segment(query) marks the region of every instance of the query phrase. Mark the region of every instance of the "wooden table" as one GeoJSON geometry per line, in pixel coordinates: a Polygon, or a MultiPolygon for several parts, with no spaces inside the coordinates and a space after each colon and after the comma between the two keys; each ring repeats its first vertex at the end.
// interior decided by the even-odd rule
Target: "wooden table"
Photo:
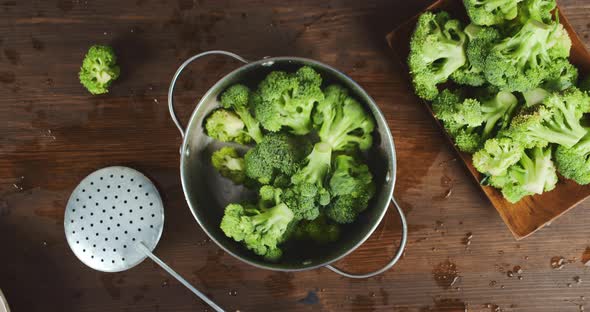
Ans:
{"type": "MultiPolygon", "coordinates": [[[[126,273],[109,274],[94,272],[76,259],[66,243],[63,231],[63,209],[71,191],[84,176],[101,167],[117,164],[128,165],[147,173],[159,186],[166,205],[166,225],[157,253],[174,268],[229,311],[375,311],[492,311],[498,307],[504,311],[581,311],[590,299],[590,270],[581,262],[590,256],[590,222],[589,203],[585,203],[526,240],[517,242],[450,150],[423,106],[398,105],[401,99],[413,96],[404,77],[396,74],[400,69],[384,42],[385,33],[427,5],[430,1],[292,1],[281,3],[269,1],[134,0],[126,1],[17,0],[0,2],[0,286],[15,311],[201,311],[207,308],[191,293],[148,260],[126,273]],[[366,280],[349,280],[324,269],[292,274],[264,271],[244,264],[223,252],[209,240],[190,215],[181,190],[178,165],[179,134],[168,116],[166,93],[172,74],[180,63],[191,54],[210,49],[225,49],[254,60],[265,56],[294,55],[318,59],[346,72],[373,96],[386,115],[396,141],[398,164],[396,195],[408,215],[410,238],[405,256],[395,268],[381,276],[366,280]],[[86,48],[95,43],[112,44],[118,53],[123,74],[108,96],[90,96],[78,82],[77,73],[86,48]],[[565,257],[563,269],[551,268],[552,257],[565,257]]],[[[368,242],[337,265],[360,272],[374,269],[386,262],[400,236],[397,217],[391,212],[368,242]]],[[[183,77],[178,98],[180,117],[186,121],[197,99],[220,77],[239,64],[219,58],[211,58],[195,66],[183,77]]],[[[582,0],[563,0],[559,3],[584,40],[590,43],[590,3],[582,0]]]]}

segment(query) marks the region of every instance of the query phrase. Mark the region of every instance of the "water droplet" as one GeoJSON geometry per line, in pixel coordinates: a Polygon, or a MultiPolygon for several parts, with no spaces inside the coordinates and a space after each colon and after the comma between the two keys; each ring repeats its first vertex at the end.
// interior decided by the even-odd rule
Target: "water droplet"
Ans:
{"type": "Polygon", "coordinates": [[[230,290],[229,293],[230,296],[237,296],[238,293],[237,290],[230,290]]]}

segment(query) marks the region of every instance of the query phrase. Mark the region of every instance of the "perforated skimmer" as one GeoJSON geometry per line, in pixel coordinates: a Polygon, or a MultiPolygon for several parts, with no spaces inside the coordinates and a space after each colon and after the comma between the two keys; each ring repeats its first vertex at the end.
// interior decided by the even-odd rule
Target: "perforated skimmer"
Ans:
{"type": "Polygon", "coordinates": [[[155,186],[145,175],[129,167],[114,166],[95,171],[82,180],[72,193],[67,204],[64,220],[64,225],[67,241],[74,254],[85,264],[93,269],[105,272],[118,272],[130,269],[149,257],[218,312],[223,310],[174,271],[152,253],[162,235],[164,220],[164,213],[162,200],[155,186]]]}

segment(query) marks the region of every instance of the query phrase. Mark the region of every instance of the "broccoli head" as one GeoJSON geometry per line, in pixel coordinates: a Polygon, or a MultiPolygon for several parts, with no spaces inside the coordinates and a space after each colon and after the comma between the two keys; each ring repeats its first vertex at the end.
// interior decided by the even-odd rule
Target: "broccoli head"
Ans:
{"type": "Polygon", "coordinates": [[[524,92],[539,86],[549,74],[551,63],[560,57],[567,57],[569,53],[568,45],[572,46],[568,36],[563,34],[563,27],[559,24],[548,25],[532,20],[525,24],[514,36],[505,38],[493,47],[486,59],[484,71],[488,82],[507,91],[517,91],[524,92]]]}
{"type": "Polygon", "coordinates": [[[584,110],[589,104],[590,99],[587,94],[574,88],[572,88],[562,93],[554,93],[545,98],[543,104],[528,108],[513,118],[511,125],[506,134],[522,144],[527,148],[538,146],[544,146],[548,143],[555,143],[569,148],[576,144],[588,131],[579,123],[584,110]]]}
{"type": "Polygon", "coordinates": [[[260,83],[257,93],[252,97],[252,103],[254,107],[255,115],[265,129],[274,132],[280,131],[281,129],[286,128],[292,133],[298,135],[304,135],[310,132],[312,128],[311,114],[315,104],[323,99],[324,95],[321,89],[322,78],[312,67],[304,66],[292,74],[280,71],[274,71],[267,75],[265,79],[260,83]]]}
{"type": "Polygon", "coordinates": [[[366,150],[370,148],[372,144],[372,133],[375,127],[375,124],[371,114],[366,111],[360,103],[353,98],[347,95],[346,90],[339,86],[330,86],[326,88],[326,95],[325,99],[319,102],[313,119],[318,123],[314,124],[319,128],[318,135],[321,141],[328,144],[335,151],[349,150],[357,147],[362,150],[366,150]]]}
{"type": "Polygon", "coordinates": [[[457,70],[465,65],[467,60],[465,53],[466,36],[463,31],[461,23],[457,20],[450,19],[449,13],[443,11],[438,13],[426,12],[420,16],[410,42],[410,50],[408,62],[413,84],[417,95],[421,98],[427,100],[433,100],[439,93],[437,85],[446,82],[451,75],[457,70]]]}
{"type": "Polygon", "coordinates": [[[225,235],[233,239],[238,242],[243,242],[248,249],[270,261],[276,261],[282,256],[282,252],[278,245],[284,241],[286,232],[294,218],[293,212],[283,203],[279,201],[275,201],[270,207],[262,209],[238,204],[229,204],[226,208],[220,226],[225,235]]]}
{"type": "Polygon", "coordinates": [[[224,147],[212,153],[211,161],[214,168],[223,176],[229,179],[238,184],[244,183],[246,178],[245,172],[244,159],[240,156],[235,148],[231,147],[224,147]]]}
{"type": "Polygon", "coordinates": [[[518,104],[518,100],[512,93],[501,91],[494,94],[487,91],[480,96],[481,100],[469,98],[465,99],[459,91],[451,91],[446,88],[435,100],[432,107],[436,117],[441,120],[450,136],[454,139],[457,146],[461,151],[472,153],[479,149],[483,141],[489,138],[497,131],[507,127],[514,111],[518,104]]]}
{"type": "Polygon", "coordinates": [[[289,176],[293,175],[299,168],[299,163],[303,157],[302,153],[304,149],[295,137],[282,133],[271,133],[263,137],[262,141],[256,145],[246,153],[244,157],[245,165],[245,172],[247,176],[263,184],[273,183],[276,177],[282,174],[289,176]]]}
{"type": "Polygon", "coordinates": [[[570,148],[563,146],[558,146],[555,153],[555,159],[558,172],[566,178],[571,179],[582,185],[590,184],[590,134],[586,134],[580,141],[570,148]]]}
{"type": "Polygon", "coordinates": [[[500,37],[499,31],[492,27],[479,26],[474,24],[469,24],[464,31],[468,38],[465,51],[467,58],[466,64],[452,73],[451,78],[454,81],[459,84],[473,86],[482,86],[487,82],[483,71],[485,67],[485,60],[492,46],[500,37]]]}
{"type": "Polygon", "coordinates": [[[578,78],[578,69],[573,65],[566,59],[559,59],[548,65],[549,66],[547,70],[548,74],[541,86],[543,89],[554,92],[557,91],[563,91],[571,87],[576,86],[578,78]]]}
{"type": "Polygon", "coordinates": [[[470,18],[474,24],[487,26],[500,24],[508,20],[512,20],[516,18],[518,14],[518,4],[524,0],[464,0],[463,2],[470,18]]]}
{"type": "Polygon", "coordinates": [[[251,143],[252,139],[245,129],[245,125],[241,119],[234,113],[225,109],[217,109],[205,119],[205,128],[208,136],[222,142],[234,142],[242,144],[246,144],[251,143]]]}
{"type": "Polygon", "coordinates": [[[554,189],[558,180],[555,167],[551,159],[551,147],[546,148],[536,147],[531,150],[528,150],[523,153],[521,159],[514,165],[508,169],[505,175],[493,177],[492,181],[492,185],[501,188],[503,196],[510,202],[515,203],[525,196],[542,193],[554,189]]]}
{"type": "Polygon", "coordinates": [[[335,222],[343,224],[348,223],[352,223],[357,217],[359,213],[363,211],[368,207],[368,203],[375,193],[375,186],[373,181],[373,177],[367,165],[359,162],[352,157],[347,155],[338,155],[335,159],[335,168],[329,182],[330,192],[333,197],[332,200],[325,210],[326,216],[335,222]]]}
{"type": "Polygon", "coordinates": [[[233,109],[243,122],[249,135],[257,142],[261,141],[263,136],[260,128],[260,124],[253,116],[250,111],[250,106],[251,93],[248,87],[241,84],[237,84],[232,86],[222,93],[221,98],[221,105],[227,109],[233,109]]]}
{"type": "Polygon", "coordinates": [[[340,226],[337,224],[332,222],[324,216],[322,215],[314,220],[310,221],[305,220],[300,222],[294,230],[293,238],[299,240],[310,240],[322,245],[336,241],[340,235],[340,226]]]}
{"type": "Polygon", "coordinates": [[[556,0],[525,0],[519,4],[519,19],[523,24],[530,20],[534,20],[546,23],[550,23],[552,19],[552,12],[556,7],[556,0]]]}
{"type": "Polygon", "coordinates": [[[91,46],[84,58],[79,74],[79,79],[83,86],[93,95],[108,93],[108,89],[114,80],[118,78],[120,74],[120,69],[116,62],[116,56],[113,47],[100,45],[91,46]]]}
{"type": "Polygon", "coordinates": [[[473,165],[481,173],[494,176],[504,175],[509,167],[513,165],[519,161],[525,149],[518,143],[509,138],[493,138],[487,140],[484,145],[483,149],[476,152],[473,156],[473,165]]]}

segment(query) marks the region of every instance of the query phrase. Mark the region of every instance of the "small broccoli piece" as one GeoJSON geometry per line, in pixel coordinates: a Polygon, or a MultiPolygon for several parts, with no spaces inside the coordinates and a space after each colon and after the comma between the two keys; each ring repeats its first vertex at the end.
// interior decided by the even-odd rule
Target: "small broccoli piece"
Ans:
{"type": "Polygon", "coordinates": [[[242,144],[246,144],[250,143],[252,139],[250,135],[246,132],[245,125],[241,119],[234,113],[225,109],[217,109],[205,119],[205,127],[207,135],[214,139],[224,142],[234,142],[242,144]]]}
{"type": "Polygon", "coordinates": [[[552,19],[552,12],[556,7],[556,0],[525,0],[519,4],[519,19],[523,24],[530,20],[534,20],[545,23],[550,23],[552,19]]]}
{"type": "Polygon", "coordinates": [[[245,172],[244,159],[240,156],[235,148],[229,147],[224,147],[212,153],[211,161],[214,168],[223,176],[230,179],[235,183],[240,184],[244,183],[246,177],[245,172]]]}
{"type": "Polygon", "coordinates": [[[84,58],[79,74],[79,79],[82,85],[93,95],[108,93],[108,89],[114,80],[118,78],[120,74],[120,69],[116,62],[116,56],[113,47],[101,45],[91,46],[84,58]]]}
{"type": "Polygon", "coordinates": [[[518,143],[509,138],[493,138],[486,141],[483,148],[475,153],[473,156],[473,165],[481,173],[494,176],[503,175],[505,174],[507,169],[519,161],[525,149],[518,143]]]}
{"type": "Polygon", "coordinates": [[[356,161],[353,157],[346,155],[338,155],[335,159],[335,168],[329,182],[330,192],[333,198],[329,205],[325,209],[326,216],[335,222],[343,224],[348,223],[352,223],[357,217],[359,213],[363,211],[368,207],[368,203],[375,193],[375,186],[373,181],[373,177],[367,165],[356,161]]]}
{"type": "Polygon", "coordinates": [[[578,78],[578,69],[573,65],[566,59],[558,59],[549,65],[548,71],[548,75],[540,87],[549,91],[563,91],[571,87],[576,86],[578,78]]]}
{"type": "Polygon", "coordinates": [[[283,202],[275,201],[275,203],[268,208],[263,209],[236,204],[229,204],[226,208],[220,226],[225,235],[233,239],[238,242],[243,242],[248,249],[270,261],[276,261],[282,256],[282,252],[278,245],[283,242],[290,223],[294,220],[293,212],[283,202]]]}
{"type": "Polygon", "coordinates": [[[503,23],[507,20],[512,20],[516,18],[518,14],[518,4],[524,0],[464,0],[463,3],[472,22],[477,25],[489,26],[503,23]]]}
{"type": "Polygon", "coordinates": [[[522,144],[527,148],[538,146],[542,147],[550,143],[555,143],[569,148],[576,144],[588,131],[581,125],[580,120],[582,116],[584,107],[588,106],[589,98],[587,94],[576,89],[572,88],[562,93],[554,93],[550,95],[543,101],[543,105],[538,105],[525,110],[513,118],[511,125],[506,134],[522,144]]]}
{"type": "Polygon", "coordinates": [[[451,75],[457,70],[465,65],[467,60],[465,53],[466,36],[462,30],[461,23],[457,20],[452,20],[447,12],[431,13],[433,12],[426,12],[420,16],[410,42],[410,51],[408,61],[413,84],[417,95],[421,98],[427,100],[433,100],[439,93],[437,85],[446,82],[451,75]]]}
{"type": "Polygon", "coordinates": [[[555,159],[558,172],[566,178],[571,179],[582,185],[590,184],[590,133],[587,133],[580,141],[570,148],[563,146],[558,146],[555,153],[555,159]]]}
{"type": "Polygon", "coordinates": [[[473,86],[482,86],[487,82],[483,71],[485,67],[485,60],[494,43],[500,38],[500,33],[494,28],[490,27],[478,26],[474,24],[469,24],[464,31],[468,38],[469,39],[466,46],[466,52],[467,60],[466,64],[451,74],[451,79],[459,84],[473,86]]]}
{"type": "Polygon", "coordinates": [[[488,82],[501,88],[506,91],[517,91],[524,92],[536,88],[547,78],[550,73],[551,63],[558,58],[568,56],[571,43],[568,36],[562,32],[563,28],[560,24],[548,25],[532,20],[524,25],[514,36],[506,38],[494,46],[486,59],[484,71],[488,82]]]}
{"type": "Polygon", "coordinates": [[[555,167],[551,159],[551,147],[544,148],[536,147],[534,149],[526,151],[522,156],[518,163],[509,168],[506,175],[497,177],[491,182],[497,186],[502,188],[502,193],[507,200],[513,203],[518,202],[522,197],[535,194],[539,194],[554,189],[558,180],[555,167]]]}
{"type": "Polygon", "coordinates": [[[362,105],[354,99],[348,95],[345,89],[339,86],[330,86],[325,89],[326,97],[318,104],[314,118],[315,126],[319,128],[318,135],[321,141],[328,144],[335,151],[340,151],[353,149],[357,147],[362,150],[366,150],[370,148],[372,144],[372,131],[374,130],[375,124],[371,114],[366,112],[362,105]]]}
{"type": "Polygon", "coordinates": [[[299,135],[304,135],[310,132],[312,128],[311,118],[311,114],[315,104],[323,99],[324,95],[320,88],[322,81],[321,76],[312,67],[303,66],[293,74],[280,71],[271,72],[260,84],[257,92],[252,99],[252,103],[257,118],[265,129],[274,132],[280,131],[284,127],[294,134],[299,135]]]}
{"type": "Polygon", "coordinates": [[[282,174],[289,176],[293,175],[299,168],[299,164],[303,155],[300,155],[304,149],[298,142],[296,138],[283,133],[271,133],[263,137],[263,140],[247,152],[244,157],[245,163],[245,172],[247,176],[263,184],[273,183],[276,177],[282,174]]]}
{"type": "Polygon", "coordinates": [[[495,94],[489,93],[481,95],[481,102],[476,99],[464,99],[462,95],[458,90],[454,92],[447,89],[442,92],[435,100],[432,107],[436,117],[442,121],[447,131],[454,140],[458,148],[462,151],[470,153],[474,153],[486,139],[490,138],[496,131],[507,127],[512,116],[514,110],[518,104],[518,100],[512,93],[501,91],[495,94]]]}
{"type": "Polygon", "coordinates": [[[314,220],[310,221],[305,220],[299,223],[295,229],[293,234],[293,238],[297,240],[310,240],[322,245],[337,241],[340,235],[340,226],[332,222],[323,215],[314,220]]]}
{"type": "Polygon", "coordinates": [[[536,88],[531,90],[530,90],[523,93],[523,96],[525,100],[526,107],[531,107],[540,104],[552,93],[542,88],[536,88]]]}
{"type": "Polygon", "coordinates": [[[251,97],[251,93],[247,86],[236,84],[227,89],[221,96],[221,105],[227,109],[233,109],[243,122],[246,128],[248,133],[254,141],[259,142],[261,141],[263,136],[260,128],[260,124],[253,116],[250,111],[249,102],[251,97]]]}

